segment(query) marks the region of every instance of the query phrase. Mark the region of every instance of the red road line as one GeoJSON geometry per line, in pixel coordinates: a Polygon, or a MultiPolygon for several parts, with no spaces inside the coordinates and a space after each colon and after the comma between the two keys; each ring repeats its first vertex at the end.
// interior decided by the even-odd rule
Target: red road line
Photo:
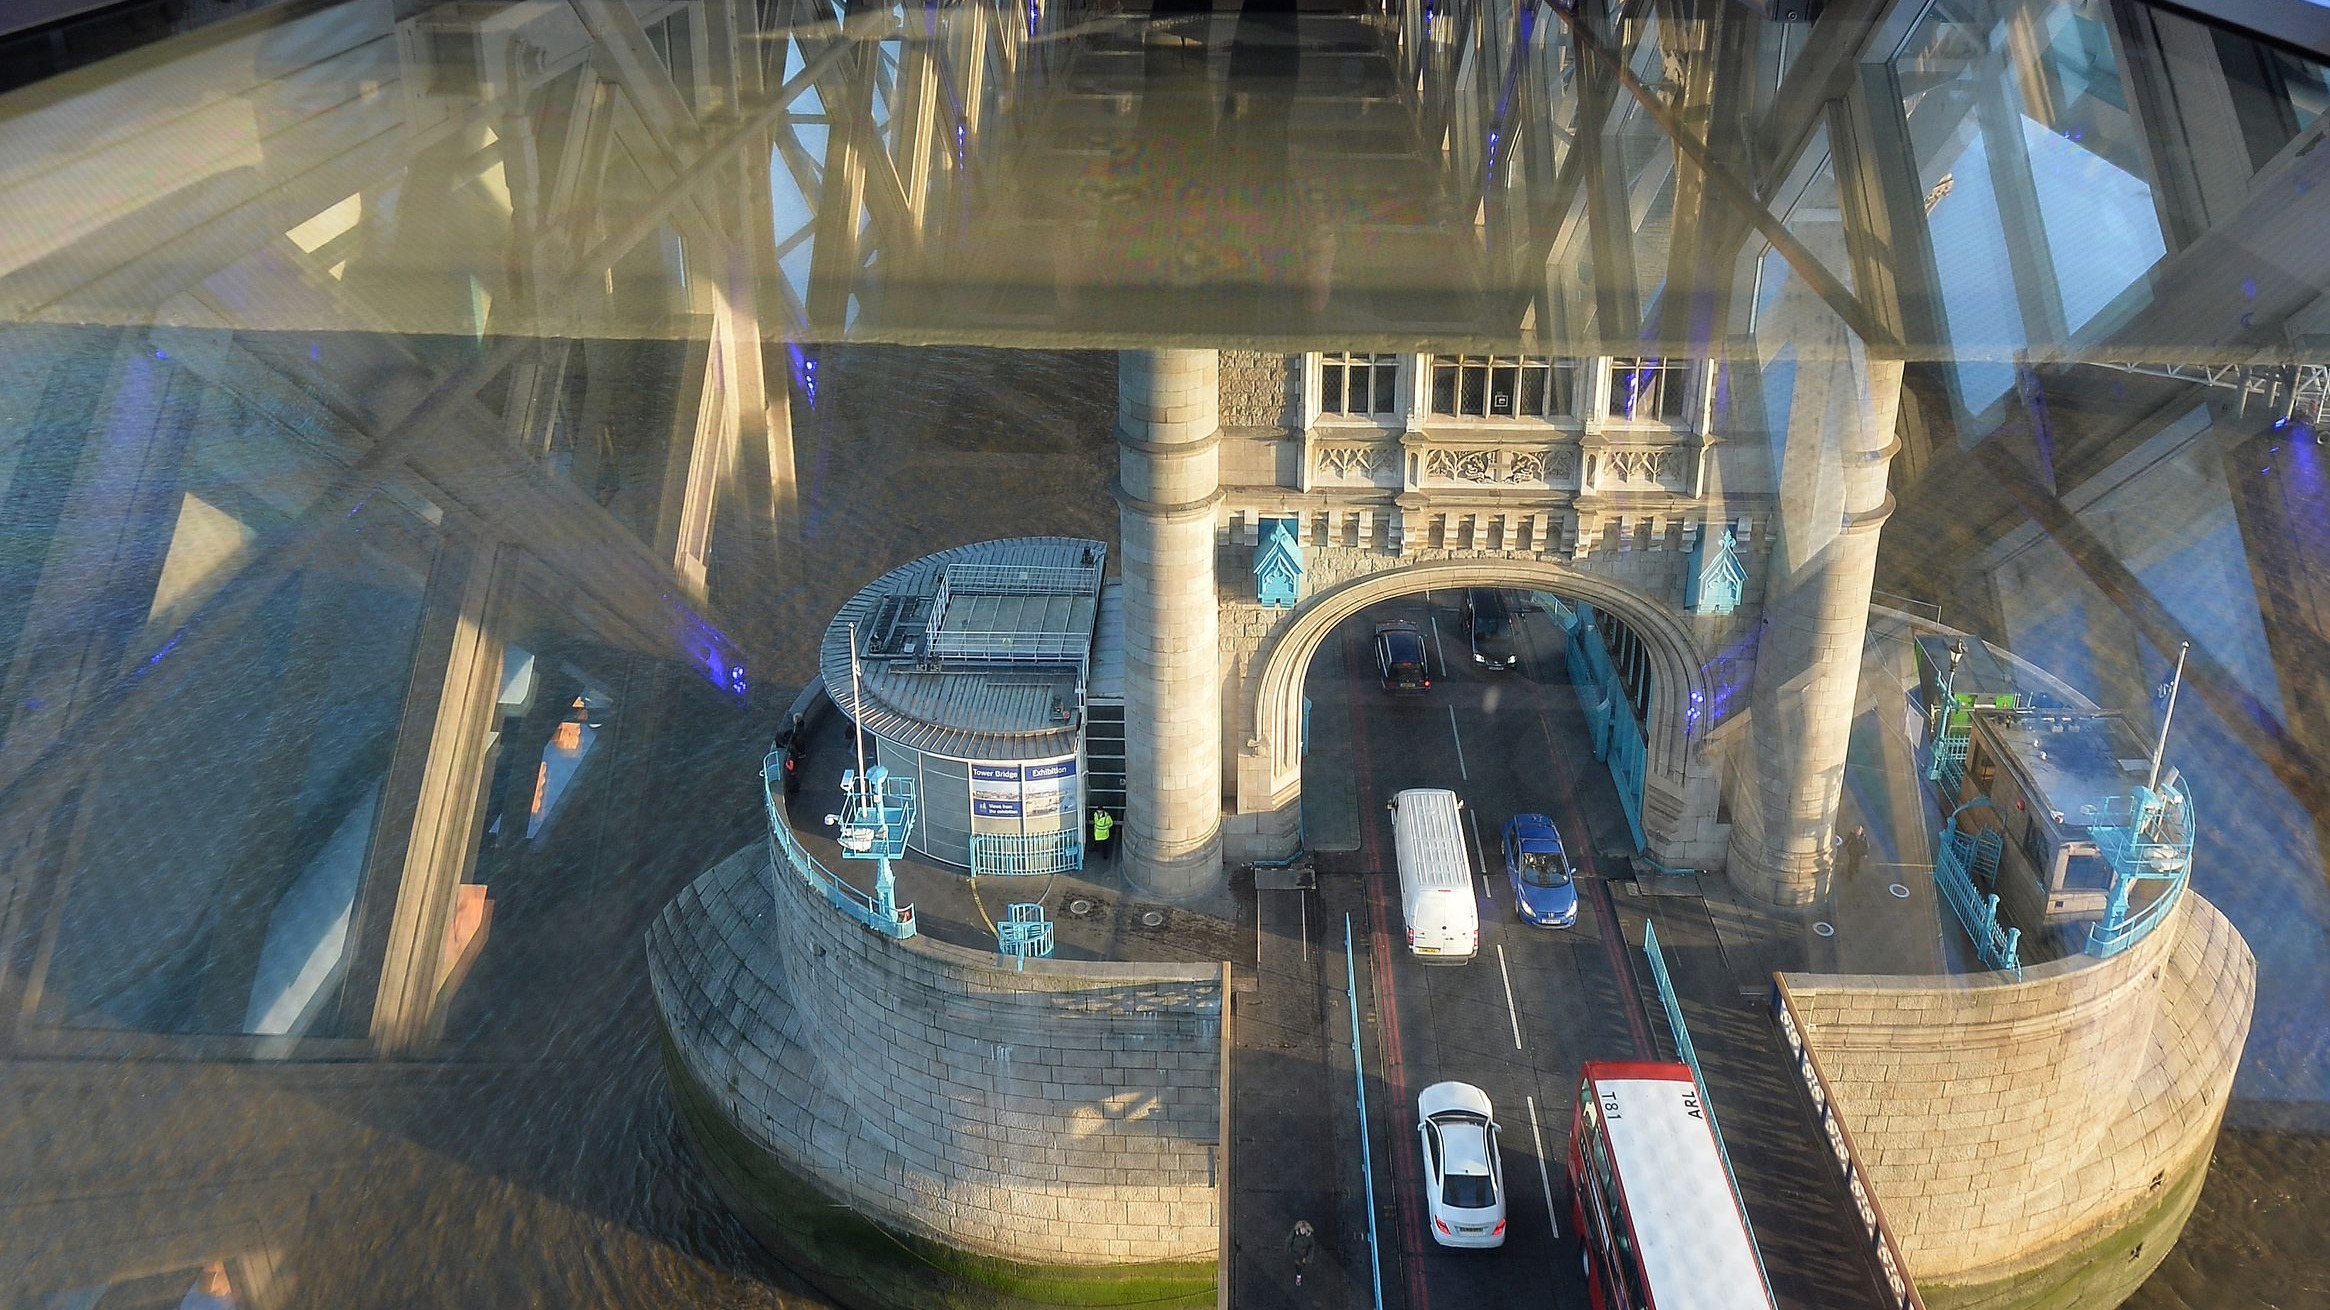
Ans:
{"type": "MultiPolygon", "coordinates": [[[[1376,803],[1363,719],[1357,695],[1349,698],[1352,745],[1362,826],[1362,858],[1369,885],[1371,967],[1381,1018],[1379,1044],[1391,1127],[1395,1204],[1398,1212],[1410,1310],[1427,1310],[1429,1302],[1423,1271],[1422,1235],[1410,1198],[1421,1177],[1401,1047],[1396,996],[1391,970],[1391,943],[1380,852],[1373,814],[1376,803]]],[[[1351,633],[1346,633],[1346,668],[1362,667],[1353,652],[1356,643],[1351,633]]]]}
{"type": "Polygon", "coordinates": [[[1528,674],[1533,703],[1547,747],[1548,756],[1565,804],[1586,831],[1588,850],[1573,853],[1573,862],[1589,873],[1597,909],[1607,926],[1600,936],[1620,992],[1620,1004],[1638,1061],[1657,1058],[1644,1005],[1614,898],[1591,850],[1591,835],[1578,794],[1575,778],[1556,742],[1545,703],[1545,686],[1536,675],[1532,650],[1524,652],[1524,673],[1528,674]]]}

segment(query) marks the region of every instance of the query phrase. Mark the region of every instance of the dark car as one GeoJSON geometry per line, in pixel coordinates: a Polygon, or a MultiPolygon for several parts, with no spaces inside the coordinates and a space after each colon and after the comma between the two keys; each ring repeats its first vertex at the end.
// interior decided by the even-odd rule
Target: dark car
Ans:
{"type": "Polygon", "coordinates": [[[1473,663],[1481,667],[1500,670],[1517,667],[1519,659],[1515,638],[1516,620],[1504,591],[1475,588],[1466,592],[1466,625],[1473,663]]]}
{"type": "Polygon", "coordinates": [[[1543,926],[1564,927],[1575,924],[1579,906],[1573,871],[1559,833],[1549,816],[1533,813],[1516,814],[1504,827],[1503,855],[1519,916],[1523,921],[1543,926]]]}
{"type": "Polygon", "coordinates": [[[1373,644],[1381,685],[1385,691],[1397,693],[1419,693],[1429,690],[1431,685],[1424,638],[1419,626],[1409,620],[1391,620],[1375,624],[1373,644]]]}

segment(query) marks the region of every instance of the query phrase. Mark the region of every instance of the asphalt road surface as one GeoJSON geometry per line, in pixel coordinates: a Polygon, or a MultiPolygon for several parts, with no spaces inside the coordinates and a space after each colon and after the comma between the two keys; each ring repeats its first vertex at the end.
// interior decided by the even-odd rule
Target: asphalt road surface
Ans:
{"type": "MultiPolygon", "coordinates": [[[[1232,1302],[1242,1307],[1371,1305],[1365,1172],[1372,1171],[1385,1305],[1408,1307],[1587,1306],[1564,1166],[1579,1065],[1590,1059],[1671,1059],[1674,1050],[1642,963],[1640,901],[1612,892],[1632,843],[1608,772],[1593,757],[1586,722],[1568,680],[1560,629],[1541,614],[1523,620],[1521,669],[1493,673],[1470,666],[1457,594],[1437,593],[1385,604],[1344,624],[1314,663],[1311,774],[1347,769],[1356,786],[1318,789],[1357,810],[1357,850],[1321,853],[1315,892],[1254,892],[1259,987],[1239,1002],[1232,1302]],[[1425,965],[1405,950],[1387,800],[1404,787],[1450,787],[1464,800],[1482,929],[1480,954],[1468,965],[1425,965]],[[1431,1240],[1425,1211],[1415,1095],[1442,1078],[1479,1085],[1496,1105],[1508,1208],[1508,1241],[1494,1251],[1446,1250],[1431,1240]],[[1575,927],[1551,930],[1519,922],[1498,849],[1503,823],[1524,810],[1553,816],[1578,867],[1581,913],[1575,927]],[[1426,627],[1435,680],[1429,695],[1392,697],[1377,687],[1369,641],[1373,622],[1397,616],[1426,627]],[[1297,1288],[1285,1233],[1298,1216],[1320,1229],[1320,1251],[1297,1288]],[[1351,1047],[1351,1006],[1358,1006],[1370,1141],[1361,1151],[1351,1047]],[[1355,950],[1341,953],[1347,915],[1355,950]]],[[[1742,1090],[1711,1089],[1732,1143],[1751,1208],[1767,1228],[1788,1228],[1773,1279],[1783,1305],[1851,1306],[1871,1303],[1834,1188],[1765,1033],[1736,1006],[1708,1016],[1717,1048],[1736,1048],[1721,1071],[1740,1070],[1742,1090]],[[1809,1210],[1815,1222],[1771,1221],[1809,1210]]],[[[1702,1037],[1712,1084],[1720,1069],[1702,1037]]],[[[1709,933],[1700,960],[1719,957],[1709,933]]],[[[1697,1036],[1702,1012],[1685,1007],[1697,1036]]],[[[1715,976],[1705,990],[1733,990],[1715,976]]]]}

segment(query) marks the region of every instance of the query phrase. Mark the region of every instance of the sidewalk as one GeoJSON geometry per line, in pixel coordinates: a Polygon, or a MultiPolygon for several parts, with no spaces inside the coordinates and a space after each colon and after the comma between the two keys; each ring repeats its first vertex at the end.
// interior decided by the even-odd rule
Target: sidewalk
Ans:
{"type": "MultiPolygon", "coordinates": [[[[1321,878],[1316,890],[1253,888],[1248,874],[1233,878],[1241,900],[1252,899],[1261,948],[1254,989],[1241,988],[1235,1003],[1231,1122],[1231,1250],[1223,1253],[1230,1305],[1245,1310],[1367,1306],[1373,1298],[1366,1209],[1352,1178],[1359,1158],[1343,924],[1352,911],[1364,952],[1365,917],[1359,906],[1359,881],[1346,875],[1321,878]],[[1289,1239],[1295,1221],[1309,1220],[1316,1242],[1300,1288],[1295,1285],[1289,1239]]],[[[1366,967],[1358,969],[1364,996],[1366,967]]]]}
{"type": "Polygon", "coordinates": [[[1840,974],[1925,975],[1977,972],[1983,969],[1961,927],[1938,898],[1932,878],[1934,839],[1943,818],[1918,762],[1923,723],[1911,696],[1916,684],[1907,625],[1873,619],[1860,679],[1858,712],[1853,723],[1836,826],[1838,836],[1865,827],[1869,847],[1857,870],[1831,869],[1812,904],[1791,909],[1758,904],[1741,899],[1723,875],[1704,875],[1666,890],[1701,895],[1735,983],[1743,991],[1769,989],[1772,973],[1794,971],[1840,974]]]}

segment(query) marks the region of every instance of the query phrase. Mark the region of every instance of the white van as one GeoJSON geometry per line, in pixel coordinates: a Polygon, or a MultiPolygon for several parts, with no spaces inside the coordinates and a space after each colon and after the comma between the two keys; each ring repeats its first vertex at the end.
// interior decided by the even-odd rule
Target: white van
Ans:
{"type": "Polygon", "coordinates": [[[1390,801],[1403,909],[1411,953],[1428,962],[1464,963],[1478,953],[1479,925],[1469,853],[1458,816],[1462,803],[1452,791],[1443,789],[1411,789],[1400,792],[1390,801]]]}

